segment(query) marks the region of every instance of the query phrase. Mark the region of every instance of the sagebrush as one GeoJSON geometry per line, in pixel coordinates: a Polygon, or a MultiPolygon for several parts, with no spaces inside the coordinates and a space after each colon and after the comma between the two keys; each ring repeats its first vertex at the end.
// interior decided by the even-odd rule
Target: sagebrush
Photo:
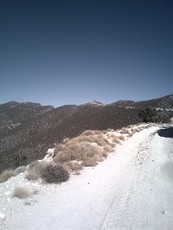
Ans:
{"type": "Polygon", "coordinates": [[[54,165],[50,164],[51,165],[47,165],[44,169],[45,170],[42,170],[41,178],[47,183],[61,183],[67,181],[69,178],[69,174],[62,166],[57,164],[58,165],[54,165]]]}

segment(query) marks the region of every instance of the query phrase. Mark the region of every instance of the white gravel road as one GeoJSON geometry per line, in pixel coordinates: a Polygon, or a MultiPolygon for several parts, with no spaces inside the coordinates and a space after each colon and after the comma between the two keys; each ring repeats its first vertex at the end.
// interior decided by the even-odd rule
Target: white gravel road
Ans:
{"type": "Polygon", "coordinates": [[[97,230],[109,229],[114,230],[122,229],[135,230],[164,230],[173,229],[173,138],[170,134],[171,128],[167,133],[167,129],[158,135],[157,131],[162,128],[158,126],[154,126],[137,133],[117,147],[115,152],[110,154],[106,160],[100,163],[96,167],[85,168],[80,176],[73,175],[69,181],[60,185],[43,185],[37,182],[35,183],[25,180],[23,173],[17,176],[0,185],[0,213],[5,215],[6,219],[0,218],[0,229],[3,230],[97,230]],[[19,185],[24,185],[33,192],[36,188],[39,193],[30,197],[25,200],[11,197],[12,190],[19,185]]]}

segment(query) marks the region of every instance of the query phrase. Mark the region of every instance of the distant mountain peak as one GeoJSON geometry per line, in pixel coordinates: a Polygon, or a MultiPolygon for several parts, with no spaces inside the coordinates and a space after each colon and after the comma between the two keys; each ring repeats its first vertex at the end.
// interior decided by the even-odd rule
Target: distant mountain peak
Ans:
{"type": "Polygon", "coordinates": [[[93,101],[83,104],[82,106],[90,105],[93,106],[105,106],[105,104],[103,104],[103,103],[96,100],[91,100],[93,101]]]}
{"type": "Polygon", "coordinates": [[[93,104],[98,105],[105,105],[103,103],[96,100],[93,100],[89,103],[93,104]]]}
{"type": "Polygon", "coordinates": [[[132,100],[120,100],[114,103],[111,104],[113,105],[123,107],[130,107],[134,106],[135,102],[132,100]]]}

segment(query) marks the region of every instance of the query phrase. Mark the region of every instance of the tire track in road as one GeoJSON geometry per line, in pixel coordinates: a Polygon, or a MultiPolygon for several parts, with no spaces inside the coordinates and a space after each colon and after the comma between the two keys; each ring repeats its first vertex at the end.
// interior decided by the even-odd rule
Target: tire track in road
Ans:
{"type": "MultiPolygon", "coordinates": [[[[131,165],[128,165],[126,172],[122,177],[121,184],[118,185],[118,191],[116,191],[114,198],[102,224],[99,228],[99,230],[110,230],[127,229],[132,230],[139,229],[161,229],[169,229],[168,226],[173,227],[170,216],[173,217],[173,212],[168,218],[165,214],[164,208],[168,208],[168,203],[165,197],[166,197],[168,192],[158,185],[160,178],[158,178],[158,174],[160,171],[161,166],[158,159],[165,161],[169,158],[164,156],[165,144],[165,140],[158,137],[157,133],[154,129],[138,146],[138,149],[131,165]],[[159,202],[161,203],[159,206],[159,202]],[[168,222],[167,224],[166,219],[168,222]]],[[[172,190],[169,195],[171,201],[173,196],[172,190]]],[[[173,211],[173,207],[169,208],[173,211]]]]}

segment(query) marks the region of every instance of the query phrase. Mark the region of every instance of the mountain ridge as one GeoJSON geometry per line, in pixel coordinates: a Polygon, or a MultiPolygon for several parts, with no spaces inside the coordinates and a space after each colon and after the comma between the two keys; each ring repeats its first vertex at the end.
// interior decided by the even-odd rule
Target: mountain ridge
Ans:
{"type": "Polygon", "coordinates": [[[163,108],[173,109],[173,94],[161,98],[142,102],[134,102],[132,107],[132,101],[121,101],[110,104],[105,104],[95,101],[92,103],[88,103],[80,105],[65,105],[55,108],[52,106],[43,106],[38,103],[27,102],[27,103],[10,102],[0,105],[0,172],[7,168],[14,168],[22,165],[26,165],[36,159],[44,157],[48,148],[53,147],[55,143],[59,143],[63,141],[63,139],[68,137],[71,138],[80,134],[84,131],[88,129],[92,130],[119,129],[125,126],[141,122],[141,119],[138,114],[142,106],[151,106],[155,108],[159,105],[163,108]]]}

